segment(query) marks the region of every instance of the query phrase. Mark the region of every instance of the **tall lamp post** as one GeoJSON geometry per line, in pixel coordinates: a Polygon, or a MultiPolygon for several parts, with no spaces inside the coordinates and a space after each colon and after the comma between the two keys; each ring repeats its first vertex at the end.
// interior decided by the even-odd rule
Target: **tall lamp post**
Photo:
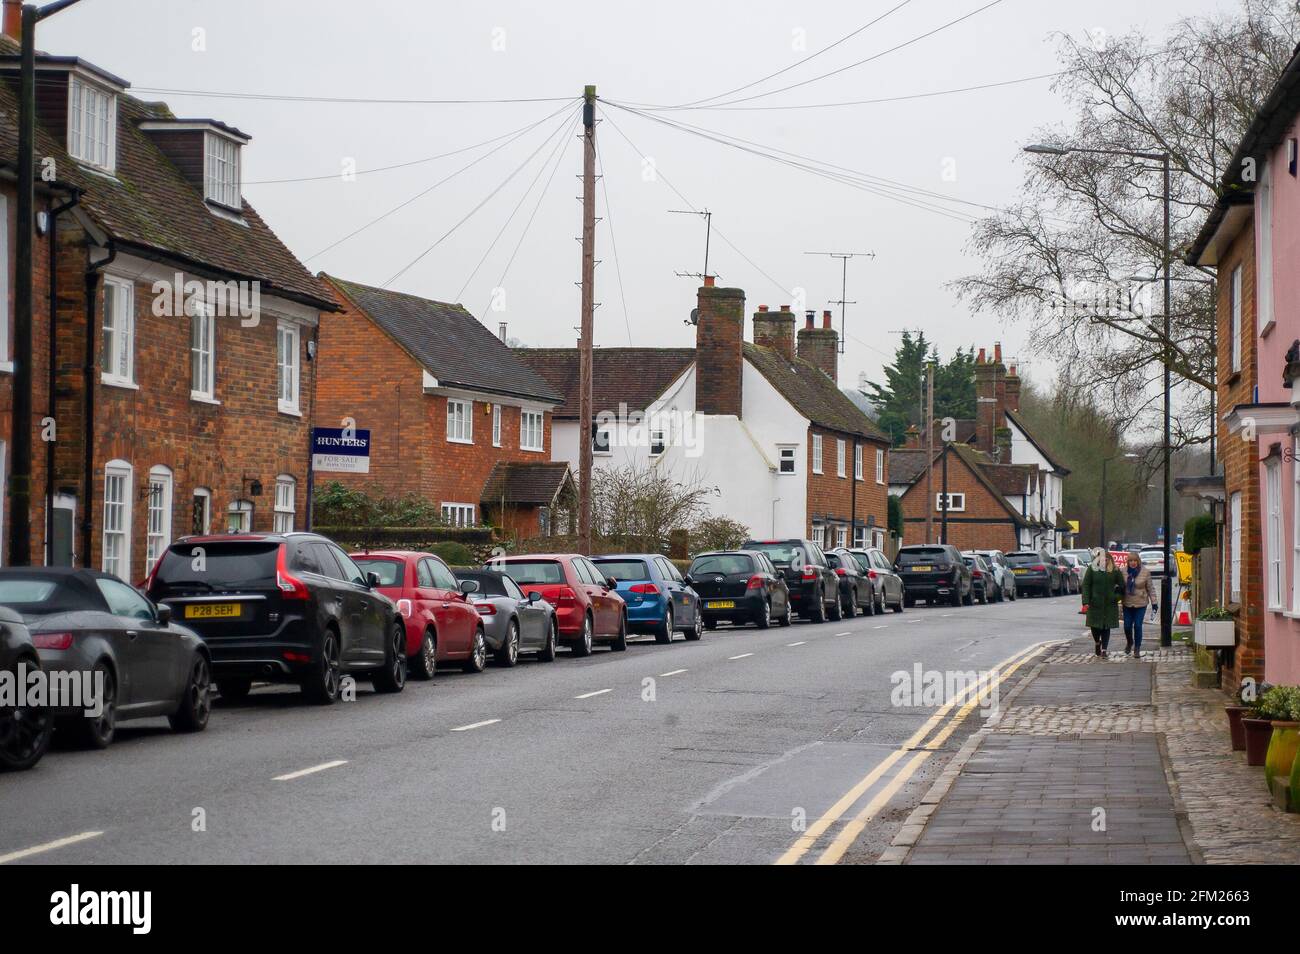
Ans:
{"type": "Polygon", "coordinates": [[[1162,251],[1163,305],[1163,437],[1162,456],[1163,468],[1162,549],[1164,573],[1161,578],[1161,646],[1172,646],[1172,621],[1170,565],[1171,513],[1171,350],[1169,345],[1171,334],[1170,320],[1171,302],[1171,158],[1169,152],[1058,146],[1044,144],[1033,144],[1023,148],[1028,153],[1063,156],[1073,153],[1108,155],[1161,162],[1163,174],[1163,247],[1162,251]]]}
{"type": "Polygon", "coordinates": [[[1101,476],[1099,545],[1103,548],[1108,548],[1108,542],[1105,529],[1106,517],[1106,506],[1107,494],[1106,490],[1107,476],[1107,467],[1109,462],[1121,458],[1132,459],[1140,455],[1130,452],[1126,452],[1103,459],[1101,476]]]}

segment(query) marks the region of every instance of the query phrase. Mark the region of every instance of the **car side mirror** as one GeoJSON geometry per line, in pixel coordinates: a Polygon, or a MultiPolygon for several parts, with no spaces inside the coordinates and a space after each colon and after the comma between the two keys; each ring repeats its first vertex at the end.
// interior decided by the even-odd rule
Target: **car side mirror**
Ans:
{"type": "Polygon", "coordinates": [[[610,589],[617,589],[617,581],[612,577],[607,577],[605,580],[606,586],[610,589]]]}
{"type": "Polygon", "coordinates": [[[166,604],[159,604],[155,607],[157,623],[164,626],[169,624],[172,618],[172,611],[170,606],[166,604]]]}
{"type": "Polygon", "coordinates": [[[459,585],[459,589],[461,593],[467,595],[478,592],[480,587],[479,582],[475,580],[462,580],[459,585]]]}
{"type": "Polygon", "coordinates": [[[367,571],[365,576],[367,588],[374,589],[379,586],[380,580],[378,574],[372,571],[367,571]]]}
{"type": "Polygon", "coordinates": [[[532,591],[527,594],[527,603],[534,604],[542,600],[541,594],[537,591],[532,591]]]}
{"type": "Polygon", "coordinates": [[[693,586],[694,580],[690,574],[683,575],[683,583],[688,586],[693,586]]]}

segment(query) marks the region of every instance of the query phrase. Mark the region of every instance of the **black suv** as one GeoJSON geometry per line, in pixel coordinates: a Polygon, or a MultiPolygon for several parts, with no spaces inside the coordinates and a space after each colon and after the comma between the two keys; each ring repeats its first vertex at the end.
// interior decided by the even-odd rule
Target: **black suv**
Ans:
{"type": "Polygon", "coordinates": [[[745,541],[741,549],[764,552],[784,578],[788,587],[791,606],[802,617],[818,623],[842,618],[839,577],[829,565],[825,554],[819,545],[810,540],[792,539],[788,540],[745,541]]]}
{"type": "Polygon", "coordinates": [[[1026,550],[1007,553],[1006,560],[1016,580],[1017,590],[1022,593],[1036,593],[1042,596],[1057,596],[1065,592],[1062,569],[1047,551],[1026,550]]]}
{"type": "Polygon", "coordinates": [[[906,545],[898,551],[895,564],[904,585],[904,604],[910,608],[920,598],[932,605],[942,602],[956,606],[973,604],[974,594],[971,570],[955,547],[945,544],[906,545]]]}
{"type": "Polygon", "coordinates": [[[228,700],[246,696],[254,679],[298,683],[311,700],[328,705],[339,699],[342,676],[350,674],[370,679],[378,692],[401,692],[406,678],[405,627],[393,603],[375,589],[379,579],[372,573],[364,573],[338,545],[318,534],[295,532],[280,534],[247,534],[184,537],[171,545],[156,566],[147,584],[148,596],[171,607],[176,620],[197,631],[210,649],[214,677],[221,695],[228,700]]]}

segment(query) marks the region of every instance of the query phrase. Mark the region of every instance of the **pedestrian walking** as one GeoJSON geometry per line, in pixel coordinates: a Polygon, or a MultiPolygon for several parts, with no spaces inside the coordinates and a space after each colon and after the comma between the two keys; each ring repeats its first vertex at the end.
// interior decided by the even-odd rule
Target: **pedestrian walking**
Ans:
{"type": "Polygon", "coordinates": [[[1142,564],[1137,552],[1129,551],[1126,563],[1122,600],[1123,623],[1126,641],[1126,651],[1140,660],[1144,620],[1148,606],[1158,612],[1158,593],[1154,579],[1148,567],[1142,564]]]}
{"type": "Polygon", "coordinates": [[[1086,609],[1086,623],[1093,635],[1096,655],[1107,659],[1110,633],[1119,623],[1119,605],[1124,584],[1123,576],[1117,568],[1111,555],[1106,549],[1098,548],[1093,553],[1093,559],[1085,573],[1080,589],[1082,602],[1086,609]]]}

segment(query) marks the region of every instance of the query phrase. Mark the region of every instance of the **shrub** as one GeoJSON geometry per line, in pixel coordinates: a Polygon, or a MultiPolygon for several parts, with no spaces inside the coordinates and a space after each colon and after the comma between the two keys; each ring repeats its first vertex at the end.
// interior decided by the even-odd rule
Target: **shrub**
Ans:
{"type": "Polygon", "coordinates": [[[1188,553],[1193,554],[1199,553],[1201,549],[1214,546],[1216,542],[1215,522],[1211,514],[1206,513],[1191,517],[1185,523],[1183,539],[1183,550],[1188,553]]]}
{"type": "Polygon", "coordinates": [[[440,557],[450,566],[471,566],[477,564],[474,555],[468,547],[461,543],[453,541],[447,541],[436,544],[430,548],[431,552],[440,557]]]}
{"type": "Polygon", "coordinates": [[[1197,621],[1230,621],[1234,619],[1233,614],[1219,604],[1215,602],[1202,611],[1197,617],[1197,621]]]}
{"type": "Polygon", "coordinates": [[[1263,692],[1254,706],[1255,714],[1258,718],[1279,721],[1288,721],[1296,718],[1296,714],[1300,714],[1300,687],[1286,686],[1272,686],[1263,692]]]}
{"type": "Polygon", "coordinates": [[[700,520],[690,532],[690,553],[697,553],[718,550],[733,550],[739,548],[749,536],[748,526],[727,517],[713,516],[700,520]]]}
{"type": "Polygon", "coordinates": [[[887,501],[888,513],[887,521],[889,529],[897,538],[901,539],[904,531],[904,517],[901,500],[897,495],[890,494],[887,501]]]}

